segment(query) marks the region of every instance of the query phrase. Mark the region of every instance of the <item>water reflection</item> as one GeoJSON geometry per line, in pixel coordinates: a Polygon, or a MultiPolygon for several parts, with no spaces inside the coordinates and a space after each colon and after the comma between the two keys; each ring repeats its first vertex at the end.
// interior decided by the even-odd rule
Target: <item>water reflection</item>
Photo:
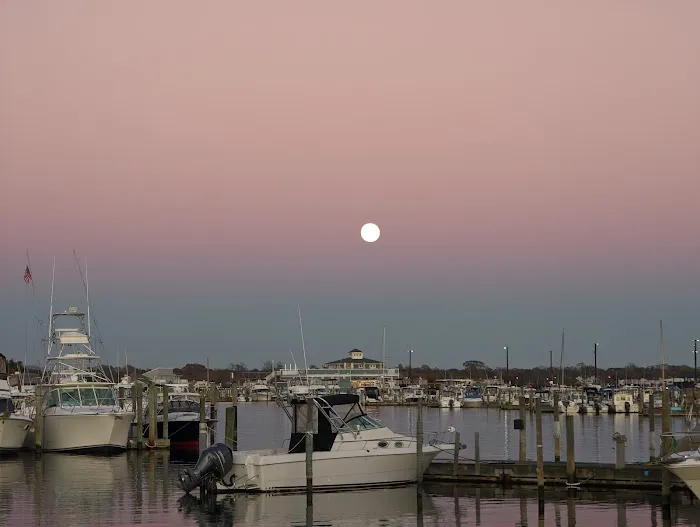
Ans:
{"type": "Polygon", "coordinates": [[[307,508],[305,494],[267,495],[241,494],[211,497],[201,502],[196,495],[182,495],[177,477],[183,461],[165,452],[128,453],[116,456],[102,457],[58,454],[23,455],[0,459],[0,525],[79,525],[113,524],[122,525],[155,524],[177,526],[281,525],[348,526],[413,526],[512,525],[527,526],[650,525],[655,526],[700,525],[700,509],[684,494],[674,494],[670,513],[663,514],[659,493],[622,491],[588,492],[580,490],[546,489],[542,516],[536,489],[426,484],[387,489],[315,494],[312,508],[307,508]]]}

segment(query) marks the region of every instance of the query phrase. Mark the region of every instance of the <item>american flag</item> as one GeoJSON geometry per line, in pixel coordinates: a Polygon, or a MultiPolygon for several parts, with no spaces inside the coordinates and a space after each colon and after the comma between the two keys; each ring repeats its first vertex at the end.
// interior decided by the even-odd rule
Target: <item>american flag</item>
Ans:
{"type": "Polygon", "coordinates": [[[24,276],[24,280],[27,284],[32,280],[32,276],[29,267],[27,266],[25,270],[24,276]]]}

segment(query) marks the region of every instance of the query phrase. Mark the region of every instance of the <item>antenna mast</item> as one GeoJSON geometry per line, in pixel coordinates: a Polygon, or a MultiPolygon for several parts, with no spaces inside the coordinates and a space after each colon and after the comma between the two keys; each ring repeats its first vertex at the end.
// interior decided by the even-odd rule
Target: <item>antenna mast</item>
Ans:
{"type": "Polygon", "coordinates": [[[303,331],[303,327],[301,313],[299,303],[298,305],[298,311],[300,328],[302,347],[304,360],[304,364],[306,376],[307,386],[310,386],[308,374],[308,370],[304,339],[303,331]]]}
{"type": "Polygon", "coordinates": [[[384,389],[385,385],[385,380],[386,364],[385,360],[386,342],[386,328],[384,325],[383,329],[382,346],[382,389],[384,389]]]}
{"type": "Polygon", "coordinates": [[[87,259],[85,256],[85,279],[86,293],[87,311],[88,333],[88,340],[91,336],[91,325],[90,310],[89,291],[88,270],[87,263],[87,259]]]}

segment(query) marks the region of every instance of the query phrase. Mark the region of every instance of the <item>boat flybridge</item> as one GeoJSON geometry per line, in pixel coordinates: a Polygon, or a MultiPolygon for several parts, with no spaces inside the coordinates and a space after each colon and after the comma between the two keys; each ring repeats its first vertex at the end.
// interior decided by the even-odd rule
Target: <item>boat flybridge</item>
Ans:
{"type": "Polygon", "coordinates": [[[43,386],[43,450],[50,451],[121,450],[126,448],[131,423],[135,413],[122,410],[117,403],[115,383],[106,376],[90,343],[89,326],[86,332],[85,314],[73,306],[64,312],[51,314],[50,321],[48,354],[42,382],[43,386]],[[72,326],[58,326],[66,320],[73,322],[72,326]]]}
{"type": "Polygon", "coordinates": [[[194,468],[182,470],[180,479],[183,490],[188,492],[209,479],[216,481],[218,492],[267,492],[300,489],[306,487],[306,437],[307,423],[310,418],[313,430],[313,487],[327,490],[403,484],[417,481],[418,461],[421,471],[425,471],[432,461],[443,450],[442,443],[436,437],[422,447],[422,458],[418,460],[416,438],[395,433],[379,421],[365,412],[357,394],[338,394],[306,399],[291,399],[287,402],[278,402],[291,422],[291,433],[288,444],[284,448],[234,452],[226,445],[218,444],[203,452],[194,468]]]}

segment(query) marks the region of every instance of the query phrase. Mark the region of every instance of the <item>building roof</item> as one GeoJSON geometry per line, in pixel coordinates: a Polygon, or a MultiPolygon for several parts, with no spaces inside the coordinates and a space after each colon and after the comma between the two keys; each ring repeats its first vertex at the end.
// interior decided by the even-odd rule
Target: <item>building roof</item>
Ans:
{"type": "Polygon", "coordinates": [[[350,363],[357,364],[368,363],[381,364],[381,361],[376,360],[367,358],[358,359],[354,359],[349,357],[345,357],[343,358],[325,363],[326,365],[335,364],[350,363]]]}

